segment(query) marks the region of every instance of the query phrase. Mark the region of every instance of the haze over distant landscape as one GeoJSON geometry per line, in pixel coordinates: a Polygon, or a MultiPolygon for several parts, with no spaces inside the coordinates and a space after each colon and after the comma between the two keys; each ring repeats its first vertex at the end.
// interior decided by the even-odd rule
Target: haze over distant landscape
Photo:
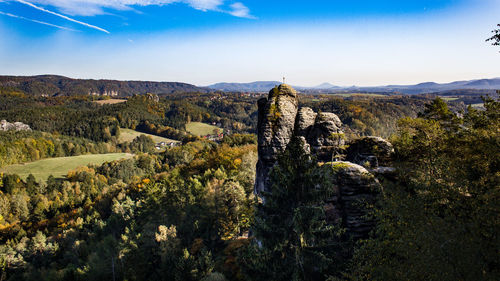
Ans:
{"type": "Polygon", "coordinates": [[[499,77],[500,58],[497,51],[484,41],[500,15],[500,2],[493,0],[385,1],[317,1],[313,4],[300,1],[274,1],[270,2],[206,0],[176,1],[110,1],[2,0],[0,4],[0,75],[29,75],[54,74],[78,78],[159,81],[176,81],[205,86],[221,82],[243,82],[277,80],[286,75],[289,84],[311,87],[326,82],[336,85],[347,86],[407,85],[430,81],[439,83],[499,77]]]}

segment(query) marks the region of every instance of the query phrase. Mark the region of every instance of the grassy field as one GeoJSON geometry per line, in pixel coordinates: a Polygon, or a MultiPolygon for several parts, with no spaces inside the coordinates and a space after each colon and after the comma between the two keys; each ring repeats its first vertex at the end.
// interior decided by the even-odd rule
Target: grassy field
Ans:
{"type": "Polygon", "coordinates": [[[211,134],[213,134],[215,129],[219,132],[222,132],[222,129],[216,126],[211,125],[209,124],[198,122],[191,122],[187,124],[186,125],[186,131],[187,131],[192,134],[198,136],[203,136],[211,134]]]}
{"type": "Polygon", "coordinates": [[[380,94],[364,93],[335,93],[337,94],[332,94],[333,96],[350,97],[373,97],[378,98],[383,97],[387,97],[387,95],[380,94]]]}
{"type": "Polygon", "coordinates": [[[119,142],[122,143],[126,142],[130,142],[137,137],[141,135],[145,135],[151,137],[155,143],[165,142],[167,143],[174,142],[178,142],[178,141],[154,135],[139,132],[134,130],[128,129],[120,128],[120,131],[119,142]]]}
{"type": "Polygon", "coordinates": [[[98,100],[93,102],[96,103],[100,105],[109,104],[114,104],[123,103],[127,101],[126,99],[110,99],[106,100],[98,100]]]}
{"type": "Polygon", "coordinates": [[[51,158],[23,164],[18,164],[5,167],[0,169],[1,172],[13,174],[18,174],[22,179],[26,179],[29,174],[33,174],[38,181],[40,180],[45,181],[51,175],[57,178],[63,178],[69,171],[81,166],[85,166],[91,164],[99,165],[103,163],[125,158],[130,158],[134,155],[126,153],[112,153],[110,154],[99,154],[85,155],[70,157],[51,158]]]}
{"type": "Polygon", "coordinates": [[[446,101],[454,101],[460,99],[457,97],[448,97],[440,96],[440,98],[446,101]]]}

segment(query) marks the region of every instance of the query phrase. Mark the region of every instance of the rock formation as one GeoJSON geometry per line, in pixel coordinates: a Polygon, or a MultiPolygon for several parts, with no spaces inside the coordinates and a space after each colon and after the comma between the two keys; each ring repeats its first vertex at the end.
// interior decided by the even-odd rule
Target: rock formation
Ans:
{"type": "Polygon", "coordinates": [[[5,120],[1,120],[0,123],[0,131],[8,131],[12,130],[19,131],[31,131],[31,130],[30,126],[23,123],[19,122],[10,123],[5,120]]]}
{"type": "Polygon", "coordinates": [[[301,138],[304,142],[305,150],[314,155],[319,162],[323,163],[322,168],[326,172],[334,195],[325,204],[328,221],[333,223],[341,221],[343,225],[352,236],[357,238],[366,236],[373,226],[373,222],[365,218],[366,210],[359,204],[363,202],[373,202],[376,192],[381,188],[374,174],[381,173],[390,173],[394,170],[389,167],[380,167],[379,165],[389,166],[393,151],[392,144],[378,137],[367,137],[351,141],[345,150],[346,141],[342,129],[342,123],[338,116],[333,113],[322,112],[316,113],[310,108],[306,107],[298,108],[297,94],[294,89],[285,84],[276,87],[270,91],[268,98],[263,98],[258,101],[258,159],[256,175],[255,193],[259,194],[263,191],[269,191],[269,173],[276,162],[278,155],[284,151],[293,136],[301,138]],[[340,161],[346,159],[351,162],[340,161]]]}
{"type": "Polygon", "coordinates": [[[333,196],[326,201],[325,208],[328,222],[333,223],[343,222],[342,224],[353,238],[358,238],[365,237],[374,226],[374,222],[366,217],[367,213],[365,208],[363,208],[363,204],[370,204],[374,203],[375,198],[380,189],[380,186],[374,175],[367,170],[362,166],[349,162],[338,161],[325,163],[321,168],[326,172],[333,191],[333,196]]]}
{"type": "Polygon", "coordinates": [[[394,149],[391,143],[379,137],[368,136],[370,137],[364,137],[350,142],[346,152],[346,160],[360,165],[366,168],[372,173],[376,175],[381,175],[389,179],[395,178],[395,170],[392,166],[392,157],[394,153],[394,149]]]}
{"type": "Polygon", "coordinates": [[[117,97],[119,94],[119,92],[114,90],[108,90],[110,91],[104,90],[101,92],[89,91],[88,95],[95,96],[104,96],[117,97]]]}
{"type": "MultiPolygon", "coordinates": [[[[312,127],[310,131],[304,136],[307,142],[311,147],[311,152],[316,155],[319,161],[332,161],[338,156],[339,148],[344,145],[344,135],[341,129],[342,124],[338,116],[333,113],[327,113],[324,112],[317,114],[312,127]]],[[[309,108],[305,108],[301,110],[313,111],[309,108]]]]}
{"type": "Polygon", "coordinates": [[[263,98],[258,101],[258,108],[259,112],[258,119],[258,149],[259,159],[257,166],[256,191],[258,192],[267,190],[267,183],[269,171],[274,165],[279,154],[284,151],[290,140],[294,132],[294,128],[298,105],[297,95],[294,89],[284,84],[270,91],[268,98],[263,98]]]}
{"type": "Polygon", "coordinates": [[[298,104],[297,95],[294,89],[284,83],[270,91],[268,98],[259,99],[258,104],[259,111],[258,120],[258,144],[259,160],[257,166],[257,172],[255,189],[256,193],[268,190],[267,183],[269,170],[274,166],[279,154],[285,150],[292,136],[295,135],[303,138],[306,143],[306,150],[314,154],[319,160],[324,162],[334,160],[336,153],[344,143],[343,133],[341,129],[342,123],[338,116],[333,113],[315,113],[311,108],[305,107],[298,109],[298,104]]]}
{"type": "Polygon", "coordinates": [[[384,166],[390,165],[391,159],[394,152],[392,144],[385,140],[379,137],[369,136],[371,137],[365,137],[352,141],[347,149],[347,160],[354,163],[361,165],[367,168],[373,167],[384,166]]]}

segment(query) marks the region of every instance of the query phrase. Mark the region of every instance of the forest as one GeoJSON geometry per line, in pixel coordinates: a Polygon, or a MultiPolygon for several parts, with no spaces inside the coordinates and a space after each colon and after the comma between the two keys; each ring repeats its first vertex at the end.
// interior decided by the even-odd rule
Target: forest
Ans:
{"type": "Polygon", "coordinates": [[[368,97],[349,99],[324,95],[317,96],[299,95],[300,104],[321,112],[333,112],[339,116],[348,139],[374,135],[387,138],[394,144],[397,175],[389,179],[380,178],[383,191],[368,213],[378,222],[369,237],[358,239],[347,236],[343,224],[325,225],[322,191],[311,188],[323,178],[315,173],[318,163],[305,154],[302,147],[292,142],[271,173],[271,183],[278,188],[263,200],[254,194],[255,169],[257,161],[257,96],[228,93],[179,93],[161,97],[151,94],[131,96],[125,103],[97,105],[93,96],[52,97],[32,97],[18,90],[2,88],[0,92],[0,119],[28,124],[32,131],[0,131],[0,167],[48,158],[117,152],[134,153],[133,158],[77,168],[62,178],[50,177],[44,182],[32,175],[25,179],[13,174],[0,173],[0,280],[499,280],[500,227],[499,214],[500,105],[498,100],[485,97],[483,110],[433,97],[392,96],[381,98],[368,97]],[[131,129],[180,141],[181,145],[158,151],[151,137],[141,136],[130,142],[118,142],[121,128],[131,129]],[[218,123],[225,133],[222,139],[215,141],[189,134],[185,126],[190,122],[218,123]],[[300,187],[300,193],[283,192],[287,186],[300,187]],[[279,220],[269,219],[279,212],[279,220]]]}

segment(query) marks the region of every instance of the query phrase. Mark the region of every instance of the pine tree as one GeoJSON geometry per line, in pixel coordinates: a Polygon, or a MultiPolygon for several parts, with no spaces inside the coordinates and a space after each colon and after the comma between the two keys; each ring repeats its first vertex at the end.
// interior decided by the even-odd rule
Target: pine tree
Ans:
{"type": "Polygon", "coordinates": [[[337,252],[338,237],[334,233],[334,227],[326,224],[323,202],[329,195],[328,185],[319,170],[315,160],[309,155],[305,153],[302,140],[294,137],[283,155],[279,158],[277,164],[270,173],[270,179],[271,191],[263,194],[263,203],[258,207],[253,228],[255,235],[255,243],[249,247],[249,251],[244,258],[244,262],[248,267],[246,271],[249,278],[257,280],[324,280],[326,274],[331,274],[334,266],[340,264],[334,259],[337,252]]]}

